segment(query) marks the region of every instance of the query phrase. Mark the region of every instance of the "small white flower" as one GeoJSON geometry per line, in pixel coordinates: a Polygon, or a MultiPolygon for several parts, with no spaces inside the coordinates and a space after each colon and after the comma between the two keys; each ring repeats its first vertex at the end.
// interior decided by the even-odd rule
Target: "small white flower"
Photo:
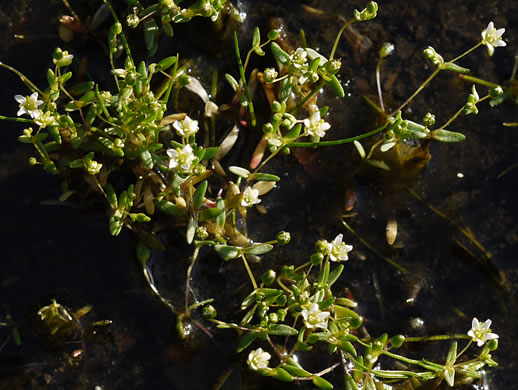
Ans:
{"type": "Polygon", "coordinates": [[[168,149],[166,152],[169,157],[170,157],[169,166],[170,169],[178,169],[184,173],[189,173],[192,169],[193,162],[195,158],[193,151],[190,145],[185,145],[181,150],[180,148],[174,149],[168,149]]]}
{"type": "Polygon", "coordinates": [[[34,91],[30,96],[14,95],[15,100],[19,103],[19,109],[17,113],[18,117],[24,114],[29,114],[33,119],[39,117],[41,113],[37,108],[44,103],[42,102],[44,101],[38,100],[38,93],[34,91]]]}
{"type": "Polygon", "coordinates": [[[481,35],[482,39],[482,44],[486,45],[488,50],[489,55],[492,56],[496,47],[501,47],[506,46],[506,42],[502,40],[501,36],[502,36],[505,31],[505,28],[495,29],[493,21],[489,23],[486,29],[482,31],[481,35]]]}
{"type": "Polygon", "coordinates": [[[53,124],[55,122],[55,118],[51,114],[49,111],[43,112],[40,110],[38,110],[39,114],[35,117],[35,122],[42,128],[44,128],[48,126],[53,124]]]}
{"type": "Polygon", "coordinates": [[[176,130],[179,136],[186,137],[196,134],[196,133],[199,129],[197,120],[193,120],[188,116],[187,116],[181,121],[176,121],[173,125],[173,126],[176,130]]]}
{"type": "Polygon", "coordinates": [[[348,253],[354,248],[350,245],[346,245],[342,240],[344,235],[340,234],[328,245],[330,246],[329,251],[330,261],[344,261],[348,260],[348,253]]]}
{"type": "Polygon", "coordinates": [[[492,321],[488,318],[484,323],[480,323],[477,318],[473,318],[472,323],[472,327],[467,334],[471,337],[473,341],[476,341],[478,346],[482,346],[485,342],[493,339],[497,339],[499,336],[496,334],[491,332],[490,326],[492,321]]]}
{"type": "Polygon", "coordinates": [[[316,136],[321,138],[325,136],[325,132],[331,127],[329,123],[325,122],[324,119],[321,119],[320,111],[316,110],[312,115],[310,119],[306,118],[304,121],[305,130],[308,134],[312,136],[316,136]]]}
{"type": "Polygon", "coordinates": [[[296,68],[300,68],[306,64],[307,60],[307,52],[305,49],[301,48],[297,48],[293,55],[292,53],[291,59],[294,67],[296,68]]]}
{"type": "Polygon", "coordinates": [[[318,328],[327,329],[327,318],[329,317],[330,313],[326,311],[320,311],[318,303],[313,303],[308,311],[306,308],[302,310],[301,314],[304,320],[305,324],[308,329],[318,328]]]}
{"type": "Polygon", "coordinates": [[[244,207],[250,207],[261,202],[259,198],[259,190],[255,189],[251,188],[253,187],[248,186],[243,193],[241,204],[244,207]]]}
{"type": "Polygon", "coordinates": [[[272,356],[267,352],[263,351],[262,347],[250,352],[247,362],[250,368],[255,371],[259,370],[263,370],[268,368],[269,360],[272,356]]]}

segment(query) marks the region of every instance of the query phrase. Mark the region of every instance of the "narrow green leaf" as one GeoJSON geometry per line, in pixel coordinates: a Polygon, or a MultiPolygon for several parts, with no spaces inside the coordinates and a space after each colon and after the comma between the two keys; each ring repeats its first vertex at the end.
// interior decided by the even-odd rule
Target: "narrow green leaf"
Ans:
{"type": "Polygon", "coordinates": [[[464,141],[466,137],[462,134],[461,133],[444,130],[440,129],[442,130],[438,130],[432,131],[432,138],[441,142],[446,142],[450,143],[464,141]]]}
{"type": "Polygon", "coordinates": [[[334,388],[332,384],[318,375],[314,375],[312,381],[314,385],[323,390],[329,390],[334,388]]]}
{"type": "Polygon", "coordinates": [[[268,252],[272,250],[273,249],[273,245],[267,244],[259,244],[257,245],[253,245],[249,247],[244,248],[243,251],[244,253],[252,255],[260,255],[268,252]]]}
{"type": "Polygon", "coordinates": [[[289,55],[275,42],[271,42],[270,47],[273,55],[276,60],[280,63],[286,66],[291,62],[291,59],[289,55]]]}
{"type": "Polygon", "coordinates": [[[241,249],[237,247],[224,245],[216,245],[214,248],[217,254],[225,261],[239,257],[241,254],[241,249]]]}
{"type": "Polygon", "coordinates": [[[138,147],[138,152],[141,159],[147,168],[152,169],[154,165],[153,162],[151,154],[147,148],[142,145],[138,147]]]}
{"type": "Polygon", "coordinates": [[[206,149],[205,148],[204,153],[200,160],[207,160],[214,157],[219,151],[219,147],[210,147],[206,149]]]}
{"type": "Polygon", "coordinates": [[[338,348],[354,356],[357,356],[357,353],[354,347],[350,341],[344,340],[339,340],[336,344],[338,348]]]}
{"type": "Polygon", "coordinates": [[[177,56],[171,56],[167,57],[158,62],[157,67],[157,71],[161,70],[164,71],[168,69],[170,67],[175,64],[177,60],[177,56]]]}
{"type": "Polygon", "coordinates": [[[271,324],[266,332],[270,335],[290,336],[293,336],[298,334],[297,330],[287,325],[283,324],[271,324]]]}
{"type": "Polygon", "coordinates": [[[208,181],[204,179],[198,186],[193,196],[193,205],[196,210],[200,208],[204,198],[208,185],[208,181]]]}
{"type": "Polygon", "coordinates": [[[258,47],[260,44],[260,31],[259,27],[256,26],[254,29],[253,33],[252,48],[258,47]]]}
{"type": "Polygon", "coordinates": [[[155,204],[159,210],[166,214],[177,217],[180,217],[184,215],[186,211],[184,208],[178,206],[171,202],[164,199],[163,200],[157,201],[156,200],[155,204]]]}
{"type": "Polygon", "coordinates": [[[245,179],[249,177],[250,173],[247,169],[237,166],[230,166],[229,169],[229,171],[237,175],[238,176],[245,178],[245,179]]]}
{"type": "Polygon", "coordinates": [[[306,377],[311,376],[311,373],[307,371],[300,367],[298,367],[288,364],[283,364],[281,367],[287,371],[292,375],[299,377],[306,377]]]}
{"type": "MultiPolygon", "coordinates": [[[[105,192],[111,205],[114,209],[118,208],[118,203],[116,195],[114,190],[111,184],[109,183],[107,183],[105,188],[105,192]]],[[[75,160],[77,161],[81,161],[81,167],[83,163],[83,162],[82,158],[81,160],[75,160]]]]}
{"type": "Polygon", "coordinates": [[[229,74],[225,74],[225,77],[227,81],[233,89],[235,91],[237,91],[239,89],[239,85],[237,81],[236,81],[234,77],[229,74]]]}
{"type": "Polygon", "coordinates": [[[465,74],[470,73],[470,69],[463,67],[460,66],[454,63],[448,63],[450,62],[443,64],[443,68],[457,73],[465,74]]]}
{"type": "Polygon", "coordinates": [[[251,180],[262,181],[272,182],[276,182],[280,180],[280,177],[277,176],[272,174],[262,173],[257,173],[250,175],[249,179],[251,180]]]}
{"type": "Polygon", "coordinates": [[[193,242],[197,226],[197,221],[192,214],[189,219],[186,231],[186,240],[189,245],[193,242]]]}
{"type": "Polygon", "coordinates": [[[293,377],[285,370],[279,367],[280,368],[277,368],[267,372],[267,375],[273,377],[278,380],[286,382],[291,382],[293,381],[293,377]]]}
{"type": "Polygon", "coordinates": [[[218,208],[212,207],[214,208],[209,208],[202,210],[199,212],[198,221],[200,222],[204,222],[218,217],[225,212],[222,210],[218,208]]]}
{"type": "Polygon", "coordinates": [[[237,349],[237,353],[241,352],[245,349],[254,341],[260,336],[260,333],[256,332],[249,332],[244,335],[241,339],[238,345],[237,349]]]}
{"type": "Polygon", "coordinates": [[[336,94],[338,96],[341,98],[345,98],[345,93],[343,88],[337,77],[335,75],[331,75],[329,83],[328,81],[327,84],[336,94]]]}
{"type": "Polygon", "coordinates": [[[344,268],[344,266],[343,264],[339,264],[334,270],[329,273],[328,282],[327,280],[328,286],[332,286],[334,283],[340,276],[344,268]]]}
{"type": "Polygon", "coordinates": [[[158,36],[158,27],[154,19],[148,19],[143,22],[143,24],[145,43],[146,49],[150,50],[153,47],[155,40],[158,36]]]}

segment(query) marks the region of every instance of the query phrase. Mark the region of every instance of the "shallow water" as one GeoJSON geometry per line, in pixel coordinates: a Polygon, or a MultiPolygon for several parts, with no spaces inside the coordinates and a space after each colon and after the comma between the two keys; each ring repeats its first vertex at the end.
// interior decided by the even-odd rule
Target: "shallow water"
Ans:
{"type": "MultiPolygon", "coordinates": [[[[293,243],[264,257],[253,269],[257,274],[283,260],[305,261],[316,239],[331,238],[341,232],[354,247],[340,288],[349,288],[372,336],[380,333],[416,335],[466,332],[473,317],[493,319],[492,330],[500,335],[500,345],[494,356],[501,366],[489,372],[486,383],[490,389],[510,389],[518,380],[515,322],[518,318],[515,301],[518,279],[515,263],[518,250],[518,208],[514,195],[518,168],[499,179],[500,172],[518,161],[518,133],[500,123],[518,121],[517,105],[506,103],[493,109],[481,104],[479,116],[461,117],[452,128],[468,136],[461,144],[432,144],[432,161],[412,180],[355,170],[358,160],[353,146],[329,148],[304,157],[282,157],[267,168],[283,178],[277,189],[263,200],[269,216],[249,215],[249,234],[255,241],[268,240],[279,230],[292,231],[293,243]],[[358,235],[382,253],[410,271],[404,275],[367,248],[340,223],[346,191],[356,192],[355,215],[347,219],[358,235]],[[397,248],[385,244],[385,227],[389,217],[398,220],[397,248]],[[491,262],[458,228],[468,228],[491,256],[491,262]],[[449,220],[434,212],[429,206],[438,208],[449,220]],[[424,200],[419,200],[403,186],[410,188],[424,200]]],[[[10,335],[10,328],[0,328],[0,389],[94,389],[151,388],[208,389],[226,372],[233,368],[226,389],[312,388],[263,380],[247,370],[234,350],[238,337],[231,331],[210,330],[216,337],[212,340],[196,329],[197,339],[184,344],[175,334],[175,316],[152,294],[132,256],[132,237],[126,232],[116,239],[109,237],[106,218],[101,203],[56,205],[59,192],[55,179],[26,163],[31,151],[16,140],[21,127],[4,122],[0,159],[1,201],[6,207],[1,232],[4,241],[0,279],[0,323],[9,311],[20,329],[22,344],[17,347],[11,338],[2,348],[1,342],[10,335]],[[34,331],[35,311],[53,299],[75,310],[89,303],[94,309],[81,322],[84,327],[56,347],[34,331]],[[112,325],[92,331],[86,323],[110,318],[112,325]],[[83,350],[81,359],[70,358],[77,349],[83,350]]],[[[385,62],[382,81],[393,86],[384,93],[386,104],[395,109],[432,70],[420,53],[429,44],[449,59],[471,46],[490,20],[506,30],[507,48],[498,48],[491,59],[483,48],[463,62],[477,76],[502,83],[509,77],[517,50],[518,5],[513,2],[429,1],[382,1],[377,19],[357,26],[359,32],[373,42],[370,50],[342,42],[337,53],[344,63],[340,78],[348,86],[346,99],[340,101],[327,94],[322,97],[331,107],[332,139],[354,136],[376,127],[375,117],[362,100],[364,93],[374,98],[376,49],[385,41],[395,42],[397,52],[385,62]]],[[[46,34],[56,34],[55,15],[66,12],[58,3],[44,9],[24,1],[15,15],[10,8],[1,7],[12,20],[3,42],[1,60],[19,68],[35,82],[43,85],[52,50],[59,42],[46,34]],[[5,38],[15,33],[28,36],[24,41],[5,38]],[[44,16],[52,23],[34,23],[44,16]]],[[[328,54],[339,26],[333,14],[349,15],[353,8],[362,8],[363,1],[304,1],[312,7],[333,10],[319,19],[306,14],[297,2],[243,2],[248,18],[241,30],[243,44],[250,41],[251,27],[258,24],[264,32],[271,17],[280,17],[290,31],[305,30],[308,43],[328,54]]],[[[214,297],[221,315],[247,292],[229,288],[246,275],[240,264],[223,263],[209,253],[203,253],[193,275],[193,288],[199,299],[214,297]]],[[[450,75],[441,76],[417,98],[405,115],[416,120],[431,109],[442,123],[465,102],[470,85],[450,75]]],[[[150,265],[160,291],[180,307],[183,303],[181,284],[189,253],[172,235],[168,251],[156,255],[150,265]]],[[[4,71],[0,75],[4,87],[0,91],[2,114],[15,115],[17,108],[12,96],[24,90],[17,77],[4,71]]],[[[224,68],[234,68],[232,55],[219,55],[202,43],[188,53],[203,67],[213,62],[224,68]]],[[[101,45],[79,36],[71,45],[88,57],[93,73],[104,67],[101,45]]],[[[447,345],[440,344],[408,351],[429,356],[444,356],[447,345]]],[[[251,134],[242,139],[244,151],[232,163],[245,165],[247,153],[257,136],[251,134]]],[[[187,29],[177,35],[187,39],[191,30],[187,29]]]]}

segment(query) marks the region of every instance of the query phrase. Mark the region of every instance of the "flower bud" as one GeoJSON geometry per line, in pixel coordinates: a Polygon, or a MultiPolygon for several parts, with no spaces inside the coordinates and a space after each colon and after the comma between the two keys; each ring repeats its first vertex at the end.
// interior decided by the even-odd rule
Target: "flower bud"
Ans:
{"type": "Polygon", "coordinates": [[[196,229],[195,236],[196,240],[202,241],[208,238],[209,234],[206,228],[202,226],[198,226],[196,229]]]}
{"type": "Polygon", "coordinates": [[[282,231],[278,233],[276,239],[277,239],[277,243],[282,246],[285,245],[286,245],[290,242],[291,238],[290,232],[282,231]]]}
{"type": "Polygon", "coordinates": [[[269,40],[273,40],[272,41],[277,39],[279,35],[279,31],[277,30],[272,30],[268,32],[267,36],[269,40]]]}
{"type": "Polygon", "coordinates": [[[280,321],[284,321],[285,318],[287,314],[287,311],[284,309],[279,309],[277,312],[278,320],[280,321]]]}
{"type": "Polygon", "coordinates": [[[263,74],[264,81],[268,84],[273,82],[276,78],[278,76],[278,72],[273,68],[266,68],[263,74]]]}
{"type": "Polygon", "coordinates": [[[321,253],[315,253],[311,255],[310,260],[313,265],[320,265],[324,259],[324,255],[321,253]]]}
{"type": "Polygon", "coordinates": [[[271,313],[268,315],[270,323],[277,323],[279,320],[278,315],[275,313],[271,313]]]}
{"type": "Polygon", "coordinates": [[[274,128],[272,124],[269,122],[267,123],[265,123],[262,127],[262,131],[266,134],[270,134],[274,132],[274,128]]]}
{"type": "Polygon", "coordinates": [[[490,350],[488,351],[493,351],[497,349],[498,347],[498,339],[491,339],[487,344],[487,348],[490,350]]]}
{"type": "Polygon", "coordinates": [[[37,165],[38,162],[36,158],[34,157],[30,157],[29,160],[29,164],[33,166],[36,165],[37,165]]]}
{"type": "Polygon", "coordinates": [[[426,127],[430,127],[434,125],[435,123],[435,115],[433,115],[433,114],[429,112],[424,116],[423,121],[423,122],[426,127]]]}
{"type": "Polygon", "coordinates": [[[315,247],[318,254],[319,253],[326,255],[328,253],[329,249],[329,244],[326,240],[322,239],[320,240],[319,240],[315,243],[315,247]]]}
{"type": "Polygon", "coordinates": [[[395,48],[394,44],[393,44],[389,42],[385,42],[382,46],[379,51],[379,56],[382,60],[392,54],[395,48]]]}
{"type": "Polygon", "coordinates": [[[489,89],[489,95],[491,99],[495,99],[503,95],[504,91],[503,91],[502,87],[498,86],[494,87],[489,89]]]}
{"type": "Polygon", "coordinates": [[[193,174],[196,176],[200,176],[204,174],[206,170],[204,166],[199,164],[197,165],[195,165],[193,169],[193,174]]]}
{"type": "Polygon", "coordinates": [[[217,316],[217,312],[215,308],[211,305],[207,305],[203,307],[202,312],[202,316],[206,319],[212,319],[216,317],[217,316]]]}
{"type": "Polygon", "coordinates": [[[444,60],[442,56],[435,51],[433,47],[429,46],[423,51],[424,56],[437,66],[444,64],[444,60]]]}
{"type": "Polygon", "coordinates": [[[391,338],[391,346],[393,346],[395,348],[399,348],[402,346],[405,341],[405,336],[401,335],[397,335],[391,338]]]}
{"type": "Polygon", "coordinates": [[[267,286],[271,285],[275,280],[276,276],[276,272],[272,270],[268,270],[262,275],[261,279],[263,283],[267,286]]]}

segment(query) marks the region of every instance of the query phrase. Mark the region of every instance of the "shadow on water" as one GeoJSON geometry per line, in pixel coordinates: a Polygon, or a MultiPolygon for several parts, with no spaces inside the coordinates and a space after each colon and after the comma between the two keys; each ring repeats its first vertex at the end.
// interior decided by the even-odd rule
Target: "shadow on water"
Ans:
{"type": "MultiPolygon", "coordinates": [[[[270,240],[280,229],[292,232],[292,244],[270,253],[252,267],[257,275],[286,261],[303,263],[313,251],[313,241],[342,233],[354,248],[338,289],[346,290],[357,300],[368,331],[374,336],[382,333],[416,335],[466,332],[473,317],[493,319],[492,329],[500,335],[500,345],[493,357],[501,364],[484,379],[490,389],[508,389],[518,382],[516,339],[518,273],[515,263],[518,250],[518,205],[515,194],[517,169],[498,179],[499,173],[518,161],[518,133],[500,123],[518,121],[516,105],[507,103],[493,109],[484,106],[478,116],[462,117],[454,127],[468,138],[461,144],[432,144],[430,164],[410,181],[372,171],[357,172],[358,156],[351,145],[283,156],[269,165],[268,171],[283,177],[276,190],[262,199],[268,214],[249,213],[249,235],[256,241],[270,240]],[[385,229],[388,219],[398,220],[398,235],[394,246],[386,244],[385,229]],[[353,234],[341,224],[346,195],[354,194],[355,205],[344,221],[357,233],[353,234]],[[361,243],[359,238],[409,271],[403,274],[361,243]]],[[[138,389],[208,389],[228,373],[227,389],[311,388],[302,384],[285,385],[259,378],[247,369],[242,356],[234,355],[238,335],[210,327],[192,330],[194,336],[183,342],[175,333],[176,318],[151,292],[133,258],[132,238],[128,232],[115,239],[110,238],[102,203],[58,205],[59,184],[40,170],[28,166],[29,149],[17,142],[20,127],[2,122],[3,139],[0,157],[1,200],[5,208],[0,232],[3,240],[0,280],[0,320],[10,314],[22,337],[17,347],[9,327],[0,327],[0,364],[0,389],[138,389]],[[35,330],[36,311],[53,299],[73,310],[89,304],[94,309],[81,320],[79,328],[55,345],[35,330]],[[89,322],[111,319],[110,326],[91,328],[89,322]]],[[[360,46],[344,39],[337,52],[344,65],[340,77],[348,89],[346,98],[341,101],[325,94],[321,99],[331,106],[332,139],[353,136],[376,127],[376,121],[361,95],[376,96],[374,72],[377,50],[384,41],[393,41],[397,52],[383,66],[386,105],[395,109],[432,70],[420,54],[428,44],[450,59],[478,40],[480,32],[490,20],[505,28],[508,46],[489,58],[484,50],[462,62],[477,76],[502,83],[510,76],[517,47],[518,5],[514,2],[446,1],[434,2],[382,1],[377,19],[359,26],[357,31],[373,45],[360,46]]],[[[2,6],[0,16],[6,23],[1,60],[20,69],[37,84],[43,85],[52,50],[57,44],[55,16],[67,12],[58,1],[43,9],[40,2],[22,1],[17,9],[2,6]],[[13,34],[26,35],[26,40],[12,40],[13,34]]],[[[243,2],[249,18],[241,28],[245,45],[255,24],[265,32],[272,23],[282,23],[290,33],[304,29],[309,44],[328,54],[339,26],[335,14],[350,15],[351,9],[363,7],[363,1],[243,2]],[[300,4],[330,10],[322,16],[308,15],[300,4]]],[[[210,252],[203,252],[193,274],[192,288],[197,299],[213,298],[221,317],[232,315],[249,287],[239,283],[247,278],[240,264],[223,263],[210,252]]],[[[183,287],[190,251],[173,233],[167,250],[156,254],[150,264],[159,291],[180,308],[183,304],[183,287]]],[[[429,110],[444,121],[463,104],[470,86],[452,75],[440,76],[404,113],[417,121],[429,110]]],[[[213,62],[235,74],[232,54],[216,57],[207,47],[192,45],[193,72],[201,72],[213,62]]],[[[25,88],[15,76],[3,71],[0,94],[3,115],[16,115],[14,96],[25,88]]],[[[87,54],[94,74],[104,65],[102,45],[79,38],[78,51],[87,54]]],[[[406,351],[417,356],[444,356],[446,345],[418,346],[406,351]]],[[[232,163],[244,166],[258,135],[249,134],[241,140],[243,151],[232,163]]],[[[187,27],[177,35],[189,40],[190,31],[187,27]]]]}

